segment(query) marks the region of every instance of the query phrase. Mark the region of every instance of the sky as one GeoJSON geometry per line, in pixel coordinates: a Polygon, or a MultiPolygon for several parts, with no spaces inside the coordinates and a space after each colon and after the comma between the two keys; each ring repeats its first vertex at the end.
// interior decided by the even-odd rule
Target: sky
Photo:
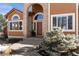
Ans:
{"type": "Polygon", "coordinates": [[[24,4],[22,3],[0,3],[0,14],[3,14],[4,15],[8,13],[11,9],[15,8],[21,11],[23,11],[24,6],[23,8],[24,4]]]}

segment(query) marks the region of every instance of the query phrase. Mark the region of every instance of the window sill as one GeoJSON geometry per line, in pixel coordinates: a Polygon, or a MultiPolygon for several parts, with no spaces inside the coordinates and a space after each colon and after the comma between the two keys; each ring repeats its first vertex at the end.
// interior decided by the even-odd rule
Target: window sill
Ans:
{"type": "Polygon", "coordinates": [[[8,31],[17,32],[23,32],[23,30],[10,30],[8,31]]]}
{"type": "Polygon", "coordinates": [[[63,32],[75,32],[75,30],[63,30],[63,32]]]}

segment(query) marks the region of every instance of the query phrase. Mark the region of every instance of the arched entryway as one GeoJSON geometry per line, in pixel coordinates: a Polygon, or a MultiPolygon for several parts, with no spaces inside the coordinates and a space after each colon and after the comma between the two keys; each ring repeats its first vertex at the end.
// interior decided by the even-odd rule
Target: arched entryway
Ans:
{"type": "Polygon", "coordinates": [[[29,25],[28,29],[29,27],[29,32],[30,36],[34,36],[37,37],[42,36],[42,27],[43,15],[43,7],[39,4],[32,4],[28,9],[28,21],[29,25]]]}
{"type": "Polygon", "coordinates": [[[32,36],[32,32],[35,32],[35,36],[38,37],[40,37],[44,35],[44,34],[47,30],[47,19],[48,15],[47,4],[39,4],[36,3],[32,4],[26,4],[25,7],[24,11],[25,9],[24,16],[25,20],[24,21],[24,35],[31,37],[32,36]]]}

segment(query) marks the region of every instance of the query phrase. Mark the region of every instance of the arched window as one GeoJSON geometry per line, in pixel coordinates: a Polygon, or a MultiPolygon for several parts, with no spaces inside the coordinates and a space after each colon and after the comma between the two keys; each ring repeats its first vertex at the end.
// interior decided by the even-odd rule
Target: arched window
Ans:
{"type": "Polygon", "coordinates": [[[12,21],[10,21],[9,25],[10,23],[9,27],[10,25],[10,30],[22,30],[22,20],[21,20],[19,15],[15,14],[12,16],[12,21]]]}
{"type": "Polygon", "coordinates": [[[14,20],[18,20],[20,18],[18,16],[14,16],[13,19],[14,20]]]}
{"type": "Polygon", "coordinates": [[[43,20],[43,15],[42,14],[38,14],[35,16],[35,20],[43,20]]]}

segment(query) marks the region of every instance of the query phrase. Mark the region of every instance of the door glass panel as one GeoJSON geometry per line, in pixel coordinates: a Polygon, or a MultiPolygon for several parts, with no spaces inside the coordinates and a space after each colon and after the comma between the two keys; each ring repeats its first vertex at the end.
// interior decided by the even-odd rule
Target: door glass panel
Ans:
{"type": "Polygon", "coordinates": [[[34,29],[36,32],[36,23],[34,21],[34,29]]]}

